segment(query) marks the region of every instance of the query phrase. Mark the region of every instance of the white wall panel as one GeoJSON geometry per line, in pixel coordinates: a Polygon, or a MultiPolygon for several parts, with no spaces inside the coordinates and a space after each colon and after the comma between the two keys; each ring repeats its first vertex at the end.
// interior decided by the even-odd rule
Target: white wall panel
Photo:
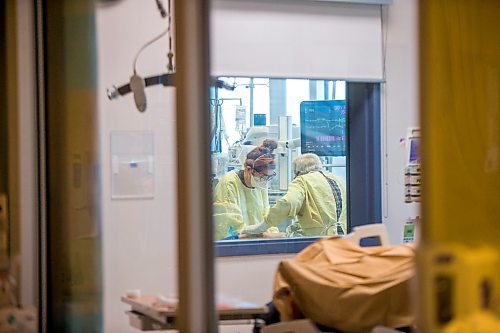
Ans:
{"type": "MultiPolygon", "coordinates": [[[[166,20],[161,18],[153,1],[132,0],[97,6],[96,18],[99,74],[98,85],[102,187],[102,237],[104,293],[103,298],[104,318],[103,331],[107,333],[138,332],[129,323],[125,312],[129,308],[119,299],[127,289],[140,289],[143,294],[175,295],[177,291],[177,277],[176,170],[177,162],[175,128],[175,89],[170,87],[154,86],[146,88],[148,106],[144,113],[137,111],[132,93],[111,101],[106,97],[106,89],[127,83],[133,72],[134,58],[140,48],[166,28],[166,20]],[[155,190],[153,199],[111,200],[111,133],[116,131],[141,131],[152,132],[154,136],[154,150],[155,190]]],[[[137,73],[144,77],[166,72],[168,41],[163,37],[142,52],[137,62],[137,73]]]]}
{"type": "Polygon", "coordinates": [[[418,112],[418,62],[417,23],[418,19],[417,8],[417,0],[395,0],[393,5],[389,6],[386,14],[387,34],[386,83],[383,92],[386,103],[383,104],[382,135],[383,149],[382,153],[383,167],[383,220],[387,227],[391,243],[401,243],[403,238],[403,229],[405,220],[410,217],[414,217],[420,214],[420,203],[404,203],[404,170],[406,162],[406,151],[400,140],[406,136],[407,127],[418,127],[420,123],[418,112]]]}

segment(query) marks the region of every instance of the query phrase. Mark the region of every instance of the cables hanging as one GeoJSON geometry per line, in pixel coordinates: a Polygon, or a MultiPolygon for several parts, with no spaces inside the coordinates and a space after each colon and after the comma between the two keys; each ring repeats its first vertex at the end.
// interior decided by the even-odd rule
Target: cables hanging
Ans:
{"type": "MultiPolygon", "coordinates": [[[[161,0],[155,0],[156,6],[162,18],[167,18],[167,28],[157,36],[143,45],[139,50],[134,58],[133,65],[133,74],[130,79],[129,83],[123,85],[119,87],[113,86],[113,89],[107,89],[107,97],[112,100],[132,92],[137,109],[141,112],[145,111],[147,107],[147,101],[145,92],[145,88],[149,86],[161,84],[164,86],[173,86],[173,77],[175,73],[174,54],[172,50],[172,38],[171,29],[172,25],[171,6],[171,0],[167,1],[167,9],[165,9],[161,0]],[[168,35],[167,72],[152,76],[143,78],[137,74],[137,63],[142,51],[166,35],[168,35]]],[[[227,83],[222,80],[214,78],[211,83],[212,86],[223,89],[234,90],[236,86],[227,83]]]]}
{"type": "MultiPolygon", "coordinates": [[[[167,67],[167,69],[170,65],[173,69],[173,65],[170,64],[171,60],[173,57],[172,48],[171,33],[171,13],[170,0],[168,0],[168,18],[167,27],[165,31],[164,31],[142,46],[137,53],[134,59],[133,66],[133,73],[135,74],[137,73],[136,69],[136,65],[138,58],[144,49],[145,49],[160,39],[164,36],[168,34],[169,36],[169,51],[168,49],[169,64],[167,67]]],[[[162,17],[163,18],[167,17],[167,13],[164,8],[161,0],[155,0],[157,5],[158,10],[159,10],[162,17]]]]}
{"type": "MultiPolygon", "coordinates": [[[[162,3],[161,0],[156,0],[157,7],[160,12],[162,18],[165,18],[167,16],[167,12],[165,10],[165,8],[164,8],[162,3]]],[[[169,13],[170,11],[170,0],[169,2],[169,13]]]]}
{"type": "MultiPolygon", "coordinates": [[[[133,66],[133,74],[130,79],[129,85],[128,85],[133,94],[136,107],[140,112],[144,112],[147,107],[147,100],[145,91],[148,81],[152,83],[159,81],[165,85],[170,80],[166,79],[162,80],[163,76],[150,77],[145,80],[137,74],[137,62],[142,51],[166,35],[169,34],[169,46],[168,59],[169,59],[167,67],[172,74],[173,70],[173,66],[172,62],[173,54],[171,50],[171,24],[170,1],[168,3],[168,13],[164,8],[161,0],[155,0],[158,9],[162,18],[164,18],[168,15],[167,29],[142,46],[137,53],[134,59],[133,66]]],[[[108,97],[111,99],[113,95],[116,96],[120,93],[120,89],[115,89],[115,92],[110,93],[108,90],[108,97]]]]}

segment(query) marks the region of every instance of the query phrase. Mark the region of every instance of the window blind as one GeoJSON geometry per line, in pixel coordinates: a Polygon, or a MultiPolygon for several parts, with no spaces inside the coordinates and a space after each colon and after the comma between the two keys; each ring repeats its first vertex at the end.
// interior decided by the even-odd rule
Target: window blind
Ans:
{"type": "Polygon", "coordinates": [[[231,75],[261,77],[345,79],[351,81],[381,81],[383,76],[382,61],[382,44],[381,11],[380,6],[372,5],[320,2],[223,0],[212,0],[210,29],[211,65],[211,74],[218,76],[231,75]]]}

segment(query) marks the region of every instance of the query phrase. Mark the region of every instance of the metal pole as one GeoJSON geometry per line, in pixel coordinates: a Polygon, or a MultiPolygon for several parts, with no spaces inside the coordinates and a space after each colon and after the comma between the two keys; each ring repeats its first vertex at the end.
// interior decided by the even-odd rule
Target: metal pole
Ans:
{"type": "Polygon", "coordinates": [[[254,125],[254,82],[253,78],[250,78],[250,82],[249,86],[250,92],[250,96],[249,100],[250,104],[249,108],[250,120],[250,127],[253,127],[254,125]]]}
{"type": "Polygon", "coordinates": [[[211,211],[212,204],[210,187],[209,112],[209,64],[208,39],[209,23],[208,19],[209,7],[209,0],[183,0],[176,2],[175,15],[177,62],[176,84],[177,90],[177,120],[178,170],[178,214],[179,302],[179,330],[183,333],[217,332],[217,327],[214,302],[214,268],[211,211]]]}
{"type": "MultiPolygon", "coordinates": [[[[280,154],[278,158],[279,158],[279,189],[285,191],[288,189],[288,184],[291,182],[292,178],[291,170],[292,166],[292,162],[291,149],[286,148],[284,149],[285,153],[284,156],[280,154]]],[[[292,134],[292,116],[278,116],[279,123],[278,127],[279,131],[279,141],[287,141],[293,139],[292,134]]]]}
{"type": "Polygon", "coordinates": [[[38,314],[39,322],[38,327],[39,333],[44,333],[48,332],[47,322],[48,312],[48,297],[47,293],[48,279],[48,270],[47,251],[48,247],[47,224],[47,189],[46,164],[47,160],[46,145],[46,128],[45,107],[46,103],[45,94],[46,85],[45,78],[45,66],[44,26],[43,7],[43,0],[37,0],[35,4],[36,30],[36,45],[37,97],[37,111],[38,117],[37,121],[38,135],[38,175],[38,227],[37,231],[38,235],[38,305],[38,314]]]}

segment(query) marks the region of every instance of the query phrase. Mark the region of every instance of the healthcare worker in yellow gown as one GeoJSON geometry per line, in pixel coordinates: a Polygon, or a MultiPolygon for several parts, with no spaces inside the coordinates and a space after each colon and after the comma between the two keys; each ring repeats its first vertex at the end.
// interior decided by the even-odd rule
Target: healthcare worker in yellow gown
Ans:
{"type": "Polygon", "coordinates": [[[244,169],[238,171],[234,170],[227,173],[221,177],[214,191],[214,224],[215,239],[218,240],[231,237],[238,238],[238,234],[243,230],[244,226],[256,225],[262,222],[269,208],[268,193],[267,184],[276,174],[275,170],[276,162],[273,152],[277,145],[275,140],[264,140],[262,145],[254,149],[247,154],[244,164],[244,169]]]}
{"type": "Polygon", "coordinates": [[[272,226],[278,226],[286,219],[295,219],[296,221],[289,226],[287,232],[288,236],[314,236],[344,234],[347,228],[347,208],[346,187],[343,179],[323,170],[321,161],[316,154],[304,154],[297,157],[293,163],[295,178],[289,185],[287,193],[281,198],[277,202],[274,206],[270,208],[263,223],[246,226],[241,233],[252,234],[260,234],[272,226]]]}

